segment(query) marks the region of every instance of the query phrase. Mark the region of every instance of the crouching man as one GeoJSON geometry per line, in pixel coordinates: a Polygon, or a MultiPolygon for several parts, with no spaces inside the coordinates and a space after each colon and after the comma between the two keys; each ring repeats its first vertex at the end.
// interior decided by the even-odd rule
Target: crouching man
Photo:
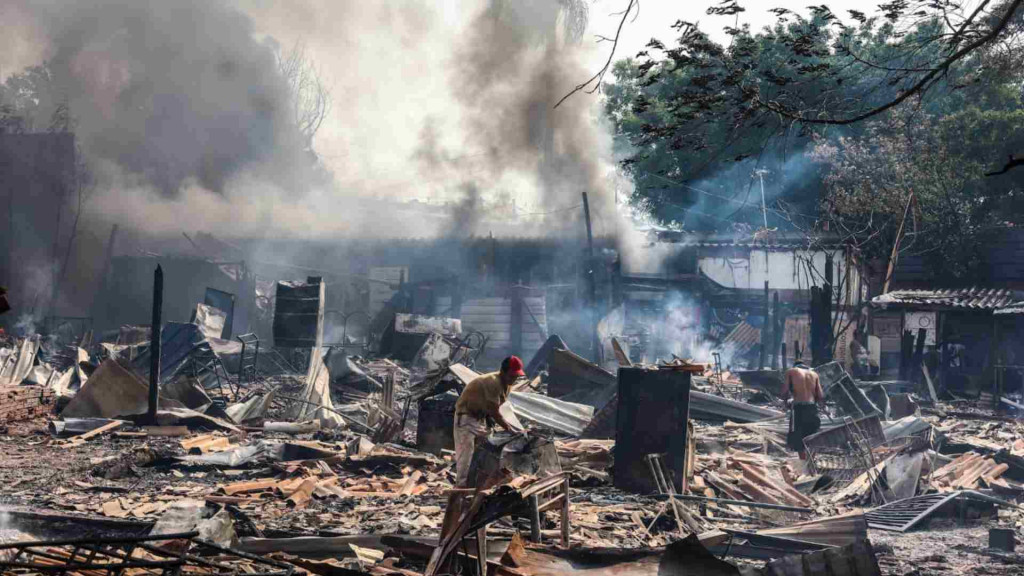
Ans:
{"type": "Polygon", "coordinates": [[[511,388],[518,378],[524,375],[522,360],[515,356],[509,356],[502,361],[500,371],[479,376],[467,384],[456,403],[454,433],[455,455],[457,479],[457,487],[466,487],[468,473],[477,441],[487,437],[491,431],[493,421],[508,431],[521,432],[506,421],[500,412],[500,407],[507,401],[511,388]]]}

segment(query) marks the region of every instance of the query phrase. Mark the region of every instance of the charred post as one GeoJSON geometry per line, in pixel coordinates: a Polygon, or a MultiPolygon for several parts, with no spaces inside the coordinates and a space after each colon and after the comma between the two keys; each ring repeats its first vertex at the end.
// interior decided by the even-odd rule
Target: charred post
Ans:
{"type": "Polygon", "coordinates": [[[157,420],[159,390],[161,363],[161,348],[163,293],[163,272],[161,266],[157,265],[154,273],[153,292],[153,300],[151,330],[149,391],[148,408],[146,420],[151,424],[155,425],[157,420]]]}

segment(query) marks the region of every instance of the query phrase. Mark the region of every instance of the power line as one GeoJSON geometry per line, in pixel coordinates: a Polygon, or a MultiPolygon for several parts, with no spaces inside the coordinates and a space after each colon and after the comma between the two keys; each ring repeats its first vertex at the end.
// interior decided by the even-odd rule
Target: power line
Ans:
{"type": "MultiPolygon", "coordinates": [[[[681,182],[675,181],[651,172],[641,171],[647,175],[694,192],[743,206],[754,206],[750,202],[737,200],[732,198],[697,188],[681,182]]],[[[819,220],[820,216],[806,214],[798,212],[787,212],[776,209],[767,209],[778,215],[789,214],[793,214],[819,220]]],[[[681,208],[683,207],[676,205],[668,203],[681,208]]]]}
{"type": "MultiPolygon", "coordinates": [[[[582,203],[574,205],[556,209],[550,211],[542,212],[521,212],[520,215],[527,216],[531,216],[546,215],[574,210],[581,208],[583,205],[582,203]]],[[[523,209],[515,206],[515,209],[517,212],[523,209]]]]}

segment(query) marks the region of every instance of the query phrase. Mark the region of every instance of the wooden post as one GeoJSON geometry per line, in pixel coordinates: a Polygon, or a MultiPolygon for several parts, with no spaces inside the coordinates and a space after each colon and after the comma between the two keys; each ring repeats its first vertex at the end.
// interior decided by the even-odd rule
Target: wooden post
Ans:
{"type": "Polygon", "coordinates": [[[900,349],[900,380],[908,380],[911,372],[913,337],[909,331],[904,330],[902,333],[900,349]]]}
{"type": "Polygon", "coordinates": [[[162,309],[163,285],[163,272],[159,263],[154,273],[153,296],[151,331],[149,393],[147,419],[149,423],[155,425],[158,406],[158,400],[161,364],[162,309]]]}
{"type": "Polygon", "coordinates": [[[766,363],[766,357],[771,344],[775,340],[771,330],[772,324],[770,317],[769,296],[769,283],[766,279],[764,283],[763,314],[764,319],[761,332],[758,370],[764,370],[766,363]]]}
{"type": "Polygon", "coordinates": [[[486,525],[477,530],[476,536],[477,542],[477,551],[478,576],[487,576],[487,528],[486,525]]]}
{"type": "Polygon", "coordinates": [[[509,353],[519,356],[523,356],[523,330],[524,324],[523,317],[525,312],[523,300],[526,289],[521,286],[517,285],[511,287],[509,291],[511,320],[510,331],[510,340],[509,353]]]}
{"type": "Polygon", "coordinates": [[[1002,394],[1002,378],[1004,373],[1003,369],[999,367],[1002,363],[1000,359],[1000,332],[997,316],[992,315],[993,327],[993,338],[991,343],[989,356],[991,365],[991,369],[993,388],[993,408],[998,409],[1000,405],[1000,398],[1002,394]]]}
{"type": "Polygon", "coordinates": [[[622,268],[621,257],[617,257],[613,263],[612,278],[612,302],[611,307],[615,308],[623,304],[622,276],[622,268]]]}
{"type": "Polygon", "coordinates": [[[570,545],[570,492],[569,479],[565,478],[562,485],[563,500],[561,510],[561,534],[563,547],[568,549],[570,545]]]}
{"type": "Polygon", "coordinates": [[[597,303],[594,252],[592,230],[588,196],[586,192],[582,192],[582,197],[587,236],[587,252],[586,275],[588,280],[589,300],[589,307],[591,319],[592,343],[592,360],[595,362],[600,362],[599,354],[600,346],[599,338],[597,332],[598,315],[597,312],[597,303]]]}
{"type": "Polygon", "coordinates": [[[832,254],[826,254],[824,281],[821,297],[822,313],[821,311],[823,336],[821,343],[822,347],[821,355],[823,364],[833,360],[834,341],[836,336],[833,327],[833,314],[832,303],[833,297],[834,261],[832,254]]]}
{"type": "Polygon", "coordinates": [[[783,331],[781,323],[781,315],[779,293],[776,291],[773,296],[772,323],[773,329],[771,343],[771,369],[776,371],[779,367],[779,347],[783,338],[783,331]]]}
{"type": "Polygon", "coordinates": [[[530,496],[529,505],[530,514],[531,540],[533,543],[541,543],[541,530],[539,506],[539,499],[537,494],[530,496]]]}
{"type": "Polygon", "coordinates": [[[810,319],[810,341],[808,342],[810,366],[817,366],[822,363],[819,356],[820,346],[819,342],[821,331],[820,327],[821,323],[820,317],[821,305],[820,307],[821,289],[816,286],[812,286],[810,291],[811,295],[810,309],[809,313],[810,319]]]}
{"type": "Polygon", "coordinates": [[[911,366],[913,367],[920,366],[924,360],[923,354],[927,330],[924,328],[919,328],[917,333],[916,342],[914,348],[913,356],[911,360],[911,366]]]}

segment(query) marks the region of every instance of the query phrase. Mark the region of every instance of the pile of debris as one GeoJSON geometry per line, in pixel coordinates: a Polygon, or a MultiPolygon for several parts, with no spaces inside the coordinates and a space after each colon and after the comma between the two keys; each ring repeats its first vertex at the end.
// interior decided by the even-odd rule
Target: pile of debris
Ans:
{"type": "Polygon", "coordinates": [[[173,570],[265,574],[438,574],[461,568],[519,576],[570,572],[660,574],[799,574],[837,573],[867,575],[908,572],[926,525],[950,526],[964,566],[978,559],[1020,560],[1012,551],[972,548],[966,537],[983,526],[1024,536],[1024,425],[963,403],[945,405],[914,398],[912,414],[894,416],[884,388],[852,380],[837,363],[818,368],[829,402],[820,433],[806,439],[806,462],[787,447],[786,406],[773,387],[780,374],[736,375],[678,359],[654,366],[636,366],[622,353],[618,375],[572,352],[556,335],[548,339],[512,391],[502,415],[529,430],[527,438],[492,435],[474,454],[474,490],[454,487],[452,424],[457,396],[473,378],[487,338],[463,334],[458,320],[394,314],[375,353],[322,346],[322,314],[303,300],[322,302],[322,283],[290,284],[278,308],[296,316],[275,326],[275,340],[311,345],[268,348],[251,335],[224,341],[218,311],[199,305],[195,322],[165,325],[159,336],[160,373],[151,375],[153,348],[148,329],[124,329],[106,342],[63,345],[38,337],[7,341],[0,349],[0,422],[19,434],[1,438],[0,474],[16,535],[0,548],[0,565],[28,574],[63,567],[80,574],[158,566],[173,570]],[[150,382],[158,382],[156,421],[148,419],[150,382]],[[60,513],[39,522],[42,510],[60,513]]]}

